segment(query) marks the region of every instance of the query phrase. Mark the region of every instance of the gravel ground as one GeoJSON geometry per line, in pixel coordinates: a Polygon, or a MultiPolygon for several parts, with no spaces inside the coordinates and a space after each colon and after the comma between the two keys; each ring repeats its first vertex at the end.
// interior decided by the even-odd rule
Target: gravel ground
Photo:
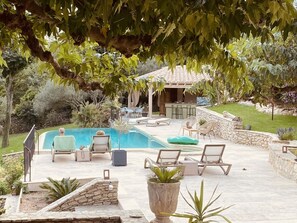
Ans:
{"type": "Polygon", "coordinates": [[[31,193],[24,194],[22,195],[22,199],[20,207],[20,211],[23,212],[35,212],[42,209],[44,207],[48,205],[49,203],[46,198],[47,194],[47,192],[29,192],[31,193]]]}

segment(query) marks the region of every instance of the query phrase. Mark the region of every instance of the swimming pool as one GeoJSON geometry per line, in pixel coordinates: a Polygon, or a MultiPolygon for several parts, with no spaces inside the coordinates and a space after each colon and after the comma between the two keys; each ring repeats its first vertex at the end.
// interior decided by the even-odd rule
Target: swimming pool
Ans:
{"type": "MultiPolygon", "coordinates": [[[[76,140],[76,147],[78,150],[80,146],[86,146],[91,144],[92,136],[95,135],[98,130],[103,130],[106,135],[111,135],[111,144],[114,149],[118,148],[119,146],[118,138],[119,134],[115,129],[109,128],[79,128],[75,129],[65,129],[65,135],[73,135],[76,140]]],[[[121,134],[120,141],[120,148],[147,148],[160,149],[165,147],[156,141],[142,134],[138,131],[133,129],[128,132],[130,133],[125,134],[121,134]]],[[[58,135],[58,130],[53,130],[55,131],[50,131],[46,133],[42,149],[51,149],[52,147],[53,138],[58,135]]]]}

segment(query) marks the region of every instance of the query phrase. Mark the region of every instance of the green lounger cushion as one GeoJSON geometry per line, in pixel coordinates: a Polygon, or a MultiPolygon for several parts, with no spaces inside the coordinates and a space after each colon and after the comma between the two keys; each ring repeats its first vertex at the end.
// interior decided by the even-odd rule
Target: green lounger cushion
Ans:
{"type": "Polygon", "coordinates": [[[54,150],[64,151],[67,150],[75,150],[76,148],[75,144],[75,140],[74,136],[55,136],[54,139],[54,147],[53,145],[54,150]]]}
{"type": "Polygon", "coordinates": [[[181,144],[196,145],[198,144],[199,140],[197,139],[185,136],[176,136],[178,137],[173,137],[167,138],[167,142],[173,144],[181,144]]]}

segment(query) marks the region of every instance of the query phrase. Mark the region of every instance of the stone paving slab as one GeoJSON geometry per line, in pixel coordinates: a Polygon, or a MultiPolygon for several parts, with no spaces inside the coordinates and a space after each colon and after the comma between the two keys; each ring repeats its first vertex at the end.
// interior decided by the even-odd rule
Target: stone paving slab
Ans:
{"type": "MultiPolygon", "coordinates": [[[[226,147],[223,159],[225,163],[232,163],[232,167],[229,175],[225,176],[219,167],[211,167],[207,168],[202,176],[185,176],[181,183],[181,193],[187,196],[187,188],[192,194],[195,190],[199,191],[200,183],[203,179],[205,184],[205,199],[210,197],[215,187],[218,186],[217,193],[223,193],[217,203],[218,206],[224,206],[235,205],[223,213],[233,222],[238,223],[248,223],[252,222],[267,223],[297,223],[297,184],[277,174],[268,161],[268,151],[264,149],[251,146],[241,145],[217,138],[207,139],[202,137],[198,145],[190,152],[182,152],[181,159],[190,154],[190,155],[198,159],[204,144],[215,143],[225,143],[226,147]]],[[[43,152],[39,155],[35,155],[32,164],[32,181],[42,181],[49,177],[56,179],[60,179],[64,177],[88,178],[89,177],[103,177],[103,169],[110,169],[111,177],[119,179],[119,198],[126,199],[127,203],[131,202],[131,206],[135,207],[135,203],[143,213],[147,219],[152,220],[154,216],[149,207],[146,178],[151,174],[149,170],[143,168],[144,160],[147,156],[156,160],[158,151],[153,149],[141,150],[134,150],[130,149],[128,152],[128,165],[123,167],[113,167],[111,163],[109,154],[105,154],[101,156],[95,156],[91,162],[74,162],[74,156],[64,155],[57,156],[55,162],[51,162],[51,155],[43,152]]],[[[173,120],[169,126],[146,127],[145,125],[140,125],[136,127],[165,142],[168,137],[177,136],[182,122],[173,120]]],[[[192,210],[186,204],[180,195],[177,212],[182,213],[192,210]]],[[[177,223],[182,223],[187,222],[185,219],[171,218],[177,223]]]]}

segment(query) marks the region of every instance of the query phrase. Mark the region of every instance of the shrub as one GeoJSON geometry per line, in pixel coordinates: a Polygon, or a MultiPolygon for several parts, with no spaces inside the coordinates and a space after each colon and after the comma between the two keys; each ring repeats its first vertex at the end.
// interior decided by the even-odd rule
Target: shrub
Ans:
{"type": "Polygon", "coordinates": [[[28,125],[31,126],[36,123],[37,119],[37,117],[35,113],[34,114],[33,104],[33,100],[36,94],[36,90],[35,89],[33,90],[28,90],[25,95],[22,96],[18,105],[16,105],[15,110],[15,114],[20,118],[28,125]]]}
{"type": "Polygon", "coordinates": [[[294,138],[294,134],[295,130],[294,129],[290,127],[291,128],[279,128],[277,131],[278,136],[280,140],[293,140],[294,138]]]}
{"type": "Polygon", "coordinates": [[[6,211],[4,207],[5,205],[6,198],[0,198],[0,215],[4,214],[5,212],[6,211]]]}
{"type": "Polygon", "coordinates": [[[6,181],[10,189],[12,189],[13,185],[14,182],[18,180],[19,180],[23,173],[23,168],[22,159],[18,158],[9,158],[5,160],[3,165],[6,173],[5,181],[6,181]]]}
{"type": "Polygon", "coordinates": [[[5,176],[6,176],[6,172],[3,165],[2,161],[1,159],[0,166],[0,180],[4,180],[5,176]]]}
{"type": "Polygon", "coordinates": [[[10,191],[9,186],[8,188],[7,182],[3,181],[0,181],[0,195],[4,195],[9,193],[10,191]]]}
{"type": "Polygon", "coordinates": [[[22,181],[20,180],[16,180],[13,184],[13,189],[15,193],[15,195],[19,195],[21,190],[22,189],[24,185],[22,181]]]}
{"type": "Polygon", "coordinates": [[[206,123],[207,121],[205,119],[201,119],[200,118],[199,123],[200,126],[206,123]]]}
{"type": "Polygon", "coordinates": [[[71,109],[70,107],[68,108],[65,107],[64,109],[56,111],[57,110],[52,110],[48,113],[45,116],[44,120],[42,124],[42,126],[46,127],[50,126],[54,126],[64,124],[70,123],[70,118],[69,118],[71,115],[71,109]]]}
{"type": "Polygon", "coordinates": [[[48,81],[44,87],[40,88],[40,92],[37,93],[34,99],[33,104],[34,111],[39,117],[43,117],[51,110],[57,110],[62,109],[70,105],[70,102],[72,98],[76,95],[75,89],[72,87],[53,84],[55,83],[51,81],[48,81]]]}
{"type": "Polygon", "coordinates": [[[5,119],[6,104],[6,97],[0,97],[0,122],[4,121],[5,119]]]}
{"type": "Polygon", "coordinates": [[[108,120],[110,116],[110,109],[106,107],[99,104],[92,104],[86,103],[85,105],[81,105],[78,111],[73,111],[72,114],[72,121],[80,127],[90,127],[106,127],[108,123],[108,120]]]}
{"type": "Polygon", "coordinates": [[[53,179],[49,177],[50,178],[46,178],[50,181],[51,185],[46,183],[41,183],[43,184],[39,187],[48,191],[48,195],[47,199],[52,202],[57,200],[66,195],[72,192],[77,189],[80,185],[77,179],[76,178],[72,179],[68,178],[64,178],[60,181],[54,180],[53,179]]]}

